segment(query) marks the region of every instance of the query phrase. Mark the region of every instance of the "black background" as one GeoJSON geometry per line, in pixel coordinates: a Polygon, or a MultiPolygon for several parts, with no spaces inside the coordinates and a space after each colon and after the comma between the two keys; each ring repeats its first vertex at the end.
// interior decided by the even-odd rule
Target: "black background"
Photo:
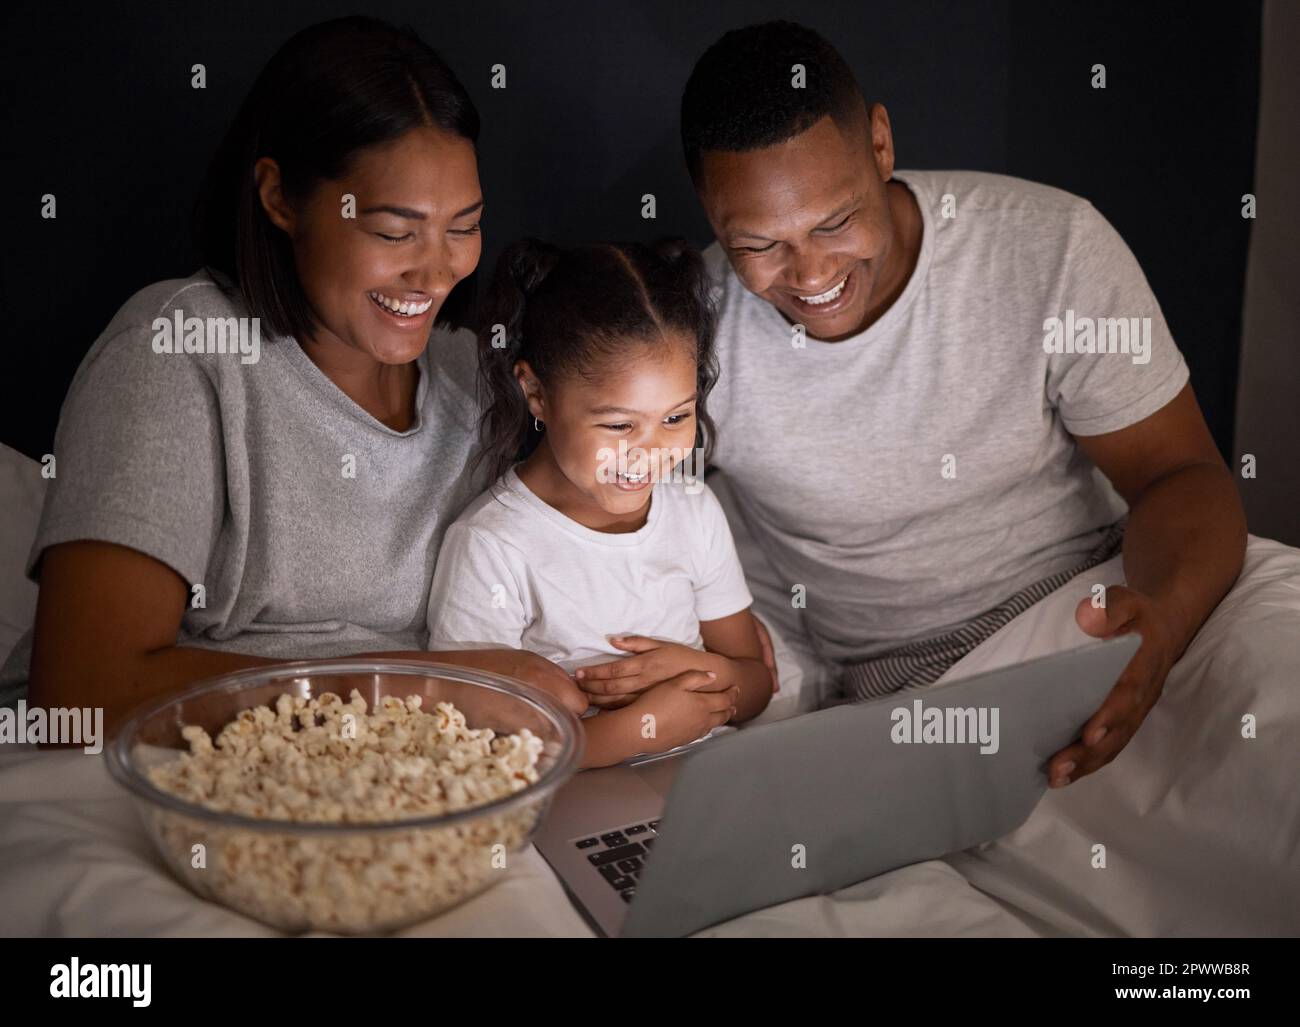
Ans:
{"type": "MultiPolygon", "coordinates": [[[[1230,459],[1248,222],[1241,217],[1241,195],[1253,191],[1260,20],[1259,0],[1210,6],[1088,2],[770,2],[723,0],[690,4],[637,0],[585,3],[464,0],[460,3],[378,3],[364,12],[414,26],[463,80],[483,116],[479,167],[486,201],[483,273],[506,243],[525,233],[560,241],[684,234],[703,246],[712,240],[682,164],[677,121],[680,92],[698,54],[727,29],[777,16],[800,21],[823,33],[845,55],[869,100],[884,102],[892,117],[899,168],[970,168],[1035,179],[1085,196],[1113,223],[1137,255],[1191,368],[1193,384],[1217,442],[1230,459]],[[657,196],[658,220],[640,218],[642,194],[657,196]],[[507,89],[490,89],[491,65],[507,65],[507,89]],[[1091,67],[1106,65],[1107,88],[1091,88],[1091,67]]],[[[345,4],[256,3],[90,6],[16,3],[0,13],[5,122],[0,144],[4,181],[0,298],[7,316],[0,390],[0,440],[36,458],[50,450],[62,397],[83,355],[129,295],[153,281],[187,276],[199,267],[188,233],[190,208],[212,152],[259,69],[284,40],[304,25],[358,10],[345,4]],[[57,195],[57,220],[39,217],[44,193],[57,195]],[[207,66],[207,90],[190,88],[194,63],[207,66]]]]}

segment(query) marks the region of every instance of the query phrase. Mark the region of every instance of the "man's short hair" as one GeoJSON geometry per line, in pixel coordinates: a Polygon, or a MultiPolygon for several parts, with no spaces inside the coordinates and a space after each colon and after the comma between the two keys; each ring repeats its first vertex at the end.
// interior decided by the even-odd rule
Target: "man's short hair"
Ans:
{"type": "Polygon", "coordinates": [[[698,60],[686,85],[681,104],[681,134],[686,163],[693,180],[698,181],[702,153],[709,151],[739,152],[769,147],[793,138],[829,114],[844,132],[857,131],[865,101],[852,72],[834,47],[815,31],[791,22],[773,21],[729,31],[711,46],[698,60]],[[804,87],[795,87],[795,64],[804,68],[804,87]]]}

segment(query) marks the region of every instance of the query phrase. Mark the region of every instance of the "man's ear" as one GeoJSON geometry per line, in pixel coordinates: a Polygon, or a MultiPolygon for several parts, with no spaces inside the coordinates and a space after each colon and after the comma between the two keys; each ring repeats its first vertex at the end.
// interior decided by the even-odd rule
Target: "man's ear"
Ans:
{"type": "Polygon", "coordinates": [[[870,139],[872,154],[877,171],[882,182],[889,181],[893,174],[895,157],[892,136],[892,129],[887,111],[883,104],[875,103],[870,106],[868,118],[870,126],[870,139]]]}

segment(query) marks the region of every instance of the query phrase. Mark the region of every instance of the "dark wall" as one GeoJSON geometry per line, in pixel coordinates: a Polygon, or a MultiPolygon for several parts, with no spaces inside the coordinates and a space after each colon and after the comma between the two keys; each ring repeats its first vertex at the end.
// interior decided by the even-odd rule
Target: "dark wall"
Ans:
{"type": "MultiPolygon", "coordinates": [[[[561,241],[683,234],[705,245],[711,238],[681,163],[677,132],[679,93],[698,54],[726,29],[777,16],[805,22],[832,39],[854,68],[867,96],[890,109],[900,167],[982,169],[1040,180],[1086,196],[1116,226],[1138,256],[1190,365],[1196,390],[1220,447],[1230,454],[1242,291],[1249,223],[1240,217],[1240,196],[1252,190],[1260,19],[1259,0],[1217,6],[1023,2],[794,3],[718,0],[705,4],[625,0],[595,3],[468,1],[461,3],[373,3],[366,12],[414,25],[462,78],[484,117],[480,168],[486,200],[484,272],[509,240],[528,233],[561,241]],[[640,197],[649,191],[658,197],[658,221],[642,221],[640,197]],[[507,65],[508,89],[490,89],[490,67],[507,65]],[[1094,63],[1107,65],[1107,89],[1089,87],[1094,63]]],[[[155,280],[189,275],[199,264],[187,234],[191,205],[213,149],[260,67],[285,38],[308,23],[356,11],[351,5],[292,3],[158,4],[156,9],[19,3],[0,12],[4,118],[0,299],[8,316],[0,390],[0,441],[36,457],[50,449],[63,395],[82,356],[129,294],[155,280]],[[189,68],[206,64],[208,89],[191,90],[189,68]],[[58,219],[39,217],[43,193],[57,195],[58,219]]]]}

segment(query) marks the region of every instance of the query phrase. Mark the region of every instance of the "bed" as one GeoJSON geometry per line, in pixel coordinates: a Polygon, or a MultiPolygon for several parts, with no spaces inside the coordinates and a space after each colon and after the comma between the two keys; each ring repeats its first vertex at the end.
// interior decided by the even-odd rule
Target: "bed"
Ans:
{"type": "MultiPolygon", "coordinates": [[[[781,904],[705,930],[698,936],[1231,936],[1300,934],[1300,550],[1251,536],[1242,576],[1169,676],[1163,696],[1135,738],[1111,765],[1063,790],[1049,791],[1022,828],[994,843],[889,872],[831,894],[781,904]],[[1243,717],[1254,717],[1255,737],[1243,737],[1243,717]]],[[[195,897],[163,869],[125,794],[107,777],[103,756],[9,745],[0,750],[0,934],[12,936],[274,936],[274,930],[195,897]]],[[[592,934],[541,857],[531,847],[515,858],[506,881],[443,916],[400,932],[404,936],[586,936],[592,934]]],[[[950,670],[941,682],[1086,643],[1072,616],[1083,583],[1066,586],[1014,620],[950,670]]],[[[1118,557],[1088,573],[1088,583],[1120,584],[1123,571],[1118,557]]],[[[788,689],[774,715],[797,713],[788,689]]]]}

